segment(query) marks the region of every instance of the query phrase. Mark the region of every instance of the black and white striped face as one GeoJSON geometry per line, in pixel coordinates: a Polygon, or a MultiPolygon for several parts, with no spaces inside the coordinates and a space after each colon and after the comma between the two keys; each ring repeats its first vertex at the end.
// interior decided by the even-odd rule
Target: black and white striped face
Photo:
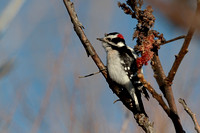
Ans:
{"type": "Polygon", "coordinates": [[[105,48],[109,47],[113,47],[120,48],[126,46],[124,38],[125,37],[121,36],[123,35],[117,32],[111,32],[113,33],[105,34],[105,37],[103,38],[102,39],[104,43],[103,44],[104,49],[105,48]]]}

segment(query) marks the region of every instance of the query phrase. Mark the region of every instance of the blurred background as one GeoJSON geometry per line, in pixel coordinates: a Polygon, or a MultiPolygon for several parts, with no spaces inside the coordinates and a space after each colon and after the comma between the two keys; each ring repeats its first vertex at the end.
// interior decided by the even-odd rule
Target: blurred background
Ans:
{"type": "MultiPolygon", "coordinates": [[[[73,29],[70,19],[62,0],[1,0],[0,3],[0,109],[0,132],[3,133],[121,133],[143,132],[137,125],[131,113],[119,102],[113,104],[114,101],[118,99],[111,91],[102,75],[98,74],[91,77],[81,79],[77,77],[99,71],[91,59],[92,58],[88,58],[84,49],[73,29]]],[[[117,31],[123,34],[128,45],[133,47],[136,43],[131,39],[137,22],[129,16],[124,14],[122,10],[118,8],[117,1],[109,0],[74,0],[75,8],[79,18],[85,29],[86,34],[104,63],[105,61],[105,52],[100,43],[95,39],[102,36],[106,33],[117,31]]],[[[176,102],[183,126],[186,132],[195,132],[192,121],[178,102],[178,98],[184,98],[189,106],[196,114],[199,121],[200,109],[199,89],[200,83],[200,63],[199,59],[200,41],[199,26],[197,31],[191,42],[188,53],[185,57],[178,71],[172,86],[176,102]]],[[[168,40],[178,36],[186,34],[196,8],[196,0],[147,0],[143,6],[151,5],[154,10],[154,14],[156,18],[154,29],[164,34],[164,37],[168,40]]],[[[164,133],[175,132],[171,121],[158,104],[151,96],[150,101],[144,100],[146,110],[157,131],[164,133]]],[[[183,43],[183,39],[165,45],[160,48],[159,55],[164,69],[167,75],[175,58],[175,57],[183,43]]],[[[149,65],[144,67],[144,74],[146,78],[159,93],[161,93],[153,77],[151,66],[149,65]]]]}

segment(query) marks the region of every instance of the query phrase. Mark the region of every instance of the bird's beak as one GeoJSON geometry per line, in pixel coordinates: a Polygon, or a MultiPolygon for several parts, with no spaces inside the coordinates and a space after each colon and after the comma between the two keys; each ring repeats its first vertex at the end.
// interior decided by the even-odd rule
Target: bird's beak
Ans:
{"type": "Polygon", "coordinates": [[[97,40],[102,41],[104,41],[104,38],[97,38],[97,40]]]}
{"type": "MultiPolygon", "coordinates": [[[[105,42],[105,39],[103,38],[97,38],[97,40],[104,42],[105,42]]],[[[107,34],[107,33],[105,33],[104,35],[106,38],[107,34]]]]}

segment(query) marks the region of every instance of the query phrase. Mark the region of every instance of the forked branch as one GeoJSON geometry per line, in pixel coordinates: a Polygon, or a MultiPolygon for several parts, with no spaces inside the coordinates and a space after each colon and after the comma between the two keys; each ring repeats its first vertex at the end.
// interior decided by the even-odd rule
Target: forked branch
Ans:
{"type": "Polygon", "coordinates": [[[157,100],[160,105],[169,117],[170,115],[170,110],[165,102],[162,97],[162,95],[158,94],[155,90],[150,84],[151,83],[148,83],[145,79],[143,74],[141,73],[139,73],[138,76],[140,79],[140,80],[151,94],[152,96],[153,97],[157,100]]]}
{"type": "Polygon", "coordinates": [[[176,54],[176,58],[170,71],[167,77],[167,82],[171,82],[169,83],[173,82],[173,80],[178,69],[184,57],[188,51],[188,47],[195,31],[196,27],[200,22],[197,20],[199,20],[198,16],[200,16],[200,0],[197,0],[197,7],[196,12],[190,27],[188,32],[186,36],[183,44],[182,47],[179,52],[177,56],[176,54]]]}

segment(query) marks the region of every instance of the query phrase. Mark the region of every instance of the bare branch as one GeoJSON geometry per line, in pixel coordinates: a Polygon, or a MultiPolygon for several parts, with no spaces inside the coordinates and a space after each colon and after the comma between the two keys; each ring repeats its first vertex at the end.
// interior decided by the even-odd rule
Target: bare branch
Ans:
{"type": "Polygon", "coordinates": [[[83,76],[79,76],[79,78],[84,78],[88,77],[101,73],[101,72],[106,70],[108,69],[104,69],[102,70],[101,70],[97,72],[93,73],[83,76]]]}
{"type": "Polygon", "coordinates": [[[125,14],[134,15],[135,15],[129,7],[124,3],[122,3],[118,2],[118,5],[121,9],[122,7],[122,11],[123,10],[125,14]]]}
{"type": "Polygon", "coordinates": [[[165,80],[166,76],[165,74],[159,58],[159,56],[155,55],[154,56],[151,63],[153,71],[154,71],[154,76],[160,88],[160,89],[163,93],[165,97],[168,102],[169,106],[171,109],[172,110],[177,114],[177,111],[175,103],[173,94],[172,89],[169,85],[166,84],[165,80]]]}
{"type": "Polygon", "coordinates": [[[181,36],[179,36],[177,37],[164,42],[165,43],[161,43],[161,45],[162,45],[175,41],[181,39],[183,39],[187,36],[183,35],[181,36]]]}
{"type": "Polygon", "coordinates": [[[187,105],[184,99],[179,98],[179,103],[181,103],[182,104],[184,109],[190,116],[193,121],[193,122],[195,126],[195,130],[199,133],[200,133],[200,126],[197,120],[196,116],[187,105]]]}
{"type": "Polygon", "coordinates": [[[155,130],[153,126],[153,123],[150,122],[148,118],[149,117],[147,117],[143,114],[136,114],[134,117],[139,125],[140,126],[141,126],[146,133],[155,133],[155,130]]]}
{"type": "Polygon", "coordinates": [[[176,58],[170,71],[167,77],[167,81],[170,82],[172,82],[178,69],[180,64],[181,64],[181,62],[188,51],[188,47],[192,38],[193,34],[194,34],[195,30],[196,27],[199,22],[198,23],[198,19],[197,15],[198,17],[200,13],[200,0],[197,0],[197,7],[196,12],[191,25],[187,34],[185,38],[185,40],[183,44],[181,49],[176,57],[176,58]]]}
{"type": "Polygon", "coordinates": [[[170,110],[160,94],[158,94],[155,90],[150,84],[150,83],[147,82],[144,77],[142,73],[139,73],[138,76],[140,79],[140,80],[151,94],[152,94],[152,98],[153,96],[158,102],[163,109],[166,113],[169,117],[170,115],[170,110]]]}
{"type": "Polygon", "coordinates": [[[170,84],[168,84],[165,82],[166,76],[162,67],[159,57],[156,55],[154,55],[154,56],[151,63],[153,71],[154,71],[154,76],[159,86],[161,91],[163,92],[164,96],[166,99],[168,103],[170,109],[170,113],[171,113],[169,117],[170,117],[170,118],[173,122],[176,132],[180,132],[182,133],[186,132],[184,131],[180,121],[180,119],[178,115],[177,109],[174,98],[172,89],[170,84]]]}

